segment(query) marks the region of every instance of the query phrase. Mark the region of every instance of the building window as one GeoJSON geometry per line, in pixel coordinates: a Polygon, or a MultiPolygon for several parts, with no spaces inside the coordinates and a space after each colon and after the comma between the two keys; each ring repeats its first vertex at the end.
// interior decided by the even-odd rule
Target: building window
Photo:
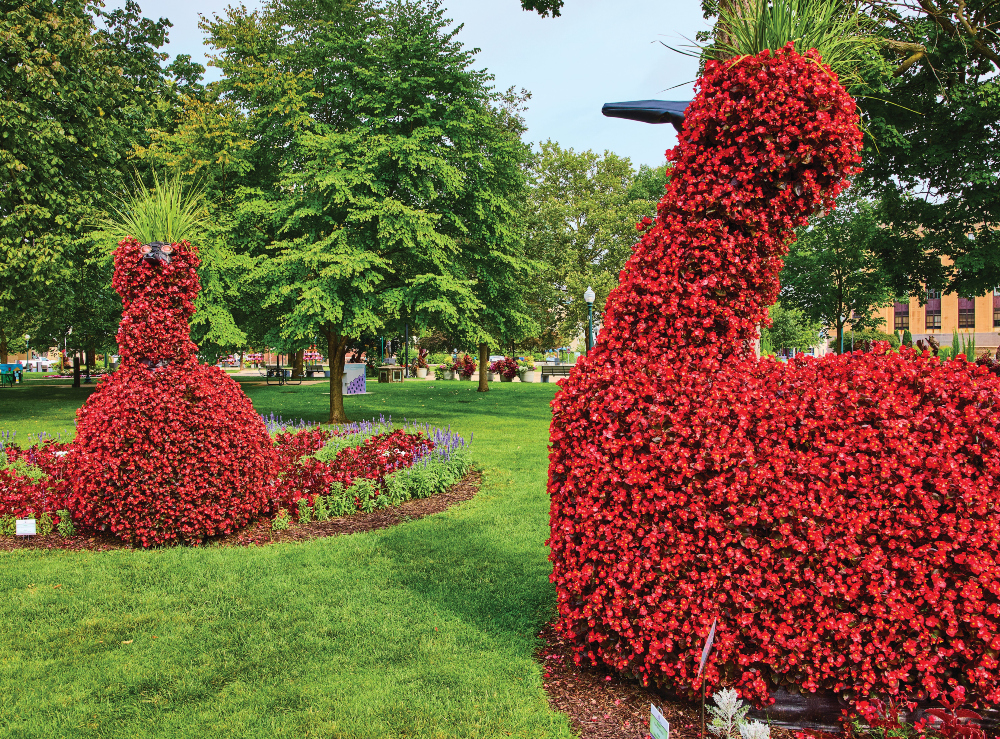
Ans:
{"type": "Polygon", "coordinates": [[[894,331],[903,331],[909,329],[909,302],[897,302],[894,303],[894,331]]]}
{"type": "Polygon", "coordinates": [[[975,329],[975,297],[962,297],[960,296],[958,300],[958,328],[975,329]]]}
{"type": "Polygon", "coordinates": [[[995,288],[993,291],[993,324],[994,328],[1000,328],[1000,288],[995,288]]]}
{"type": "Polygon", "coordinates": [[[941,296],[940,291],[930,289],[927,293],[927,301],[925,309],[925,326],[926,330],[937,330],[941,329],[941,296]]]}

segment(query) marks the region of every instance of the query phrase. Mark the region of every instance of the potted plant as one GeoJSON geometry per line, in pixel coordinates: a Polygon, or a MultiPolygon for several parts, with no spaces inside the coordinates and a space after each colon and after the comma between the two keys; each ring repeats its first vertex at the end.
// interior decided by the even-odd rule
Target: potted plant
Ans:
{"type": "Polygon", "coordinates": [[[497,360],[490,365],[490,369],[494,374],[499,374],[502,382],[511,382],[518,373],[518,361],[510,357],[504,357],[503,359],[497,360]]]}
{"type": "Polygon", "coordinates": [[[536,367],[533,359],[529,357],[522,360],[518,363],[519,367],[519,373],[521,382],[536,382],[536,367]]]}
{"type": "Polygon", "coordinates": [[[472,375],[477,370],[477,364],[469,354],[464,354],[462,358],[458,359],[453,366],[453,369],[458,376],[460,380],[469,381],[472,375]]]}
{"type": "Polygon", "coordinates": [[[413,370],[417,378],[424,379],[427,377],[429,365],[427,360],[428,350],[419,347],[418,351],[418,355],[414,361],[411,369],[413,370]]]}

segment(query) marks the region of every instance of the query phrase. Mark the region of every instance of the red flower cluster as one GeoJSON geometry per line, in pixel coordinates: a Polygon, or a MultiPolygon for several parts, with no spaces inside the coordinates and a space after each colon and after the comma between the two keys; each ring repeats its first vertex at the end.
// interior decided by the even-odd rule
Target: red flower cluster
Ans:
{"type": "Polygon", "coordinates": [[[745,697],[767,704],[772,684],[914,698],[936,697],[961,683],[975,700],[1000,701],[1000,514],[994,482],[1000,471],[1000,437],[989,418],[1000,405],[1000,380],[984,367],[902,353],[872,352],[780,363],[755,358],[751,344],[778,290],[777,278],[793,228],[831,206],[845,178],[856,171],[861,140],[854,103],[819,59],[787,49],[707,66],[678,147],[670,154],[674,168],[654,224],[646,229],[608,302],[605,325],[595,348],[576,367],[553,402],[550,466],[552,580],[558,588],[558,632],[575,642],[578,656],[675,690],[694,692],[701,648],[713,618],[719,621],[715,650],[706,669],[708,685],[737,684],[745,697]]]}
{"type": "Polygon", "coordinates": [[[296,514],[298,500],[304,498],[312,505],[317,495],[328,495],[331,483],[340,482],[346,489],[359,477],[374,480],[381,486],[386,475],[398,469],[412,466],[415,457],[433,449],[435,443],[419,433],[415,434],[397,430],[390,433],[373,436],[361,445],[342,449],[332,461],[325,463],[312,457],[303,456],[318,451],[328,437],[330,432],[317,430],[285,435],[278,436],[278,454],[283,461],[279,473],[281,479],[278,490],[278,502],[275,508],[284,508],[296,514]],[[286,452],[285,448],[295,448],[300,454],[286,452]],[[307,441],[299,443],[299,436],[307,437],[307,441]],[[324,433],[326,438],[316,443],[324,433]]]}
{"type": "Polygon", "coordinates": [[[25,477],[10,469],[0,469],[0,518],[11,515],[17,518],[25,518],[32,514],[51,513],[62,508],[61,500],[53,491],[48,478],[36,480],[25,477]]]}
{"type": "Polygon", "coordinates": [[[23,450],[13,445],[6,447],[5,454],[10,463],[22,461],[41,470],[44,476],[37,480],[22,475],[13,469],[0,469],[0,517],[11,515],[18,519],[33,514],[49,513],[57,523],[55,512],[65,508],[64,457],[66,453],[66,444],[48,441],[42,445],[23,450]]]}
{"type": "Polygon", "coordinates": [[[197,364],[196,347],[190,340],[188,323],[198,289],[197,256],[188,243],[175,244],[169,263],[151,263],[143,258],[138,241],[128,237],[116,249],[113,285],[123,298],[124,312],[118,337],[123,366],[102,382],[78,413],[77,437],[66,460],[69,510],[78,525],[108,529],[121,538],[145,546],[177,541],[198,542],[206,537],[236,530],[269,509],[275,477],[274,447],[262,421],[239,386],[220,369],[197,364]]]}
{"type": "Polygon", "coordinates": [[[386,475],[396,470],[412,466],[415,457],[420,456],[434,448],[434,442],[419,433],[408,433],[402,430],[397,430],[387,434],[374,436],[359,446],[346,448],[340,451],[331,466],[334,470],[333,481],[341,483],[348,488],[356,478],[364,478],[374,480],[381,484],[386,475]]]}
{"type": "Polygon", "coordinates": [[[519,374],[519,366],[517,360],[511,357],[504,357],[504,358],[493,362],[489,367],[489,371],[497,374],[501,374],[506,379],[511,380],[519,374]]]}
{"type": "Polygon", "coordinates": [[[477,370],[477,363],[469,354],[465,354],[463,357],[456,360],[450,369],[459,374],[465,377],[470,377],[477,370]]]}

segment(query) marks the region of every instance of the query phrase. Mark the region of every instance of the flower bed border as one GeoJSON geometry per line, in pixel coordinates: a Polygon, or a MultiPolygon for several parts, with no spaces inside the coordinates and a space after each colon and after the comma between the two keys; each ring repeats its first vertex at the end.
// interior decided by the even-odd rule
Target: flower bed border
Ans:
{"type": "MultiPolygon", "coordinates": [[[[441,512],[473,498],[479,490],[482,482],[482,474],[474,468],[446,491],[424,498],[412,499],[401,504],[367,513],[358,512],[349,516],[304,524],[292,522],[287,530],[276,531],[271,529],[272,519],[264,519],[238,532],[209,539],[202,547],[235,546],[259,546],[276,543],[292,543],[309,541],[314,539],[379,530],[441,512]]],[[[129,549],[142,550],[105,533],[92,536],[83,535],[64,538],[57,533],[47,535],[21,538],[0,537],[0,552],[23,550],[102,551],[117,549],[129,549]]]]}

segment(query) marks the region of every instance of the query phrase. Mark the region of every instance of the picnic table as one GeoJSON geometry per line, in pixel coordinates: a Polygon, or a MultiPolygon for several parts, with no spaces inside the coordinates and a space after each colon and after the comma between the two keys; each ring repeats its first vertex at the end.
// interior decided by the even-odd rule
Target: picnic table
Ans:
{"type": "Polygon", "coordinates": [[[301,376],[292,379],[292,368],[274,367],[263,367],[258,370],[259,374],[266,379],[267,385],[276,384],[280,386],[293,384],[300,385],[302,381],[301,376]]]}

